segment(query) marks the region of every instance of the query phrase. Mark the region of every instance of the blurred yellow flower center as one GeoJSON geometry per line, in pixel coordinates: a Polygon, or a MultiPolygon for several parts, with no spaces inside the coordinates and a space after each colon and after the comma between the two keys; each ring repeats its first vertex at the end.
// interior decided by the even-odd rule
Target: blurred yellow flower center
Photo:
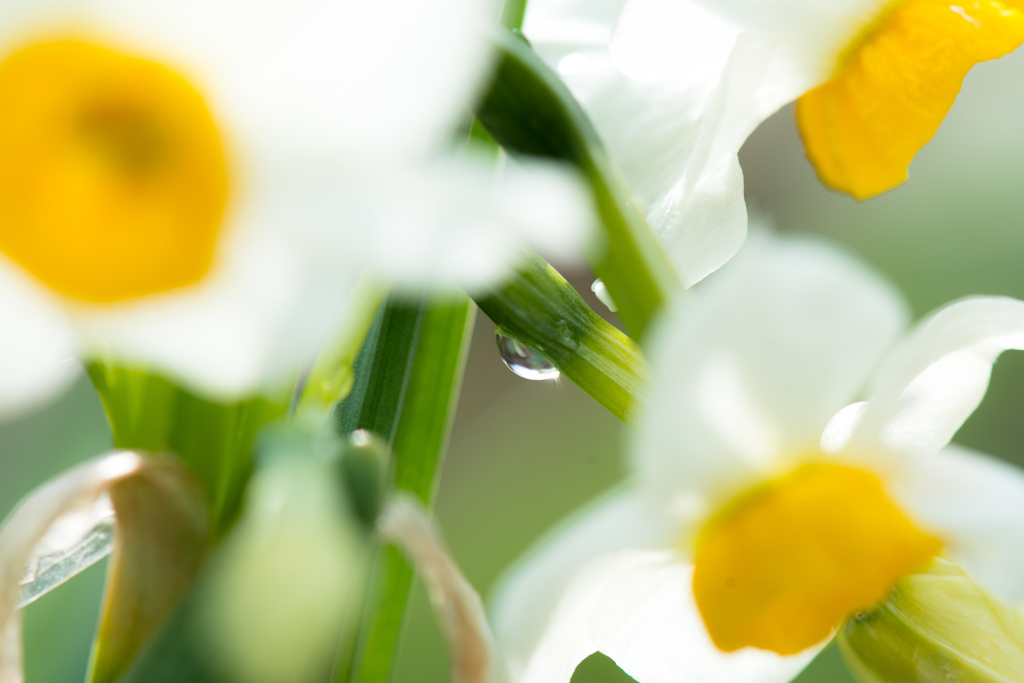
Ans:
{"type": "Polygon", "coordinates": [[[70,297],[93,303],[112,302],[173,289],[200,281],[210,268],[228,194],[227,169],[219,132],[202,98],[187,81],[161,65],[79,41],[67,40],[31,45],[0,60],[0,250],[51,289],[70,297]]]}
{"type": "Polygon", "coordinates": [[[977,63],[1006,55],[1024,42],[1024,3],[1019,0],[980,0],[958,4],[940,0],[907,0],[897,3],[847,51],[833,79],[804,95],[797,103],[797,120],[808,154],[823,183],[863,200],[892,188],[906,180],[908,166],[919,149],[932,138],[956,98],[966,73],[977,63]]]}
{"type": "Polygon", "coordinates": [[[712,641],[726,653],[748,646],[792,655],[824,640],[848,615],[881,602],[899,578],[921,567],[940,551],[940,541],[918,530],[887,497],[878,478],[870,473],[838,465],[810,464],[743,495],[710,520],[697,540],[693,586],[696,602],[712,641]]]}

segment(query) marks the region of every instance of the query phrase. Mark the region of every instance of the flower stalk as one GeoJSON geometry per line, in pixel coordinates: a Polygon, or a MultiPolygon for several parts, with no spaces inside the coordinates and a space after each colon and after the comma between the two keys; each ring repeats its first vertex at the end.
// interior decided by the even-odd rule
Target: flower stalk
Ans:
{"type": "MultiPolygon", "coordinates": [[[[468,299],[455,300],[434,300],[424,312],[415,350],[415,359],[408,372],[408,382],[393,444],[391,466],[391,489],[411,494],[429,509],[432,505],[460,388],[473,324],[475,310],[468,299]]],[[[396,654],[414,576],[412,566],[395,547],[389,545],[380,547],[373,565],[370,590],[355,652],[350,654],[344,642],[332,678],[338,683],[382,683],[387,680],[396,654]]]]}
{"type": "Polygon", "coordinates": [[[655,314],[679,286],[678,278],[631,194],[610,160],[589,120],[563,83],[536,55],[522,38],[510,32],[502,32],[497,41],[499,65],[489,90],[479,105],[477,115],[498,143],[512,153],[558,159],[570,163],[581,171],[590,184],[604,231],[604,243],[589,257],[595,273],[603,280],[619,309],[618,313],[629,331],[638,338],[642,337],[655,314]]]}
{"type": "Polygon", "coordinates": [[[478,305],[495,323],[498,331],[538,351],[562,373],[623,422],[631,424],[636,411],[643,403],[648,377],[647,363],[637,344],[590,309],[575,290],[551,266],[535,255],[531,255],[512,281],[490,294],[476,299],[478,305]]]}

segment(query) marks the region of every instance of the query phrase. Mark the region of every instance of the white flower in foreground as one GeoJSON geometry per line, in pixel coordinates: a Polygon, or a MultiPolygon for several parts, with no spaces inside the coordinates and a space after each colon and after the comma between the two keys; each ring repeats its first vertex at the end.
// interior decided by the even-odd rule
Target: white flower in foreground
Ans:
{"type": "Polygon", "coordinates": [[[955,99],[964,76],[975,63],[1005,55],[1024,41],[1024,9],[1016,3],[986,0],[958,5],[930,0],[664,0],[532,0],[523,28],[539,53],[554,66],[589,113],[611,153],[647,209],[649,221],[664,242],[686,285],[697,281],[726,261],[742,244],[746,227],[742,175],[735,155],[759,123],[788,102],[798,99],[797,116],[808,154],[824,183],[863,200],[904,182],[911,159],[931,138],[955,99]]]}
{"type": "Polygon", "coordinates": [[[495,604],[496,634],[520,683],[567,682],[579,661],[601,650],[641,683],[689,680],[728,683],[790,680],[827,641],[845,618],[879,603],[900,578],[925,566],[940,553],[1006,600],[1024,599],[1024,472],[948,442],[984,397],[993,361],[1006,348],[1024,348],[1024,302],[1006,298],[970,298],[946,306],[896,341],[905,319],[902,302],[886,285],[847,256],[822,244],[799,239],[756,244],[670,314],[652,343],[653,392],[632,444],[633,479],[622,489],[585,512],[542,544],[506,581],[495,604]]]}
{"type": "Polygon", "coordinates": [[[70,375],[69,356],[96,354],[158,370],[213,398],[234,398],[286,379],[303,365],[326,334],[343,321],[354,283],[362,277],[422,287],[434,283],[480,286],[508,273],[519,241],[563,252],[576,243],[588,220],[575,184],[549,170],[499,183],[487,169],[442,154],[489,65],[485,20],[492,8],[486,0],[411,1],[300,0],[293,2],[214,0],[15,0],[0,7],[0,343],[0,409],[18,408],[49,393],[70,375]]]}

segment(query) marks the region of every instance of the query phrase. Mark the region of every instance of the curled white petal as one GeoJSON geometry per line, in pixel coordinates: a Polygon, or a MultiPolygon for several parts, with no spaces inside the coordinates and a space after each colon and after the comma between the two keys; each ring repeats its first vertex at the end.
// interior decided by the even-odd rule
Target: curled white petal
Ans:
{"type": "Polygon", "coordinates": [[[853,437],[853,444],[868,450],[878,443],[897,451],[927,453],[937,451],[945,445],[979,404],[988,386],[992,364],[1003,350],[1024,348],[1024,302],[1004,297],[974,297],[957,302],[941,309],[915,328],[912,333],[889,353],[877,372],[869,393],[870,404],[853,437]]]}

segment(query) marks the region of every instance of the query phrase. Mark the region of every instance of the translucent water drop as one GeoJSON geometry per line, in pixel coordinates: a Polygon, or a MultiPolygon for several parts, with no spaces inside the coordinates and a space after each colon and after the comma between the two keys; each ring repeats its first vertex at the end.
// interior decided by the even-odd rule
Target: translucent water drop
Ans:
{"type": "Polygon", "coordinates": [[[107,556],[111,553],[115,534],[115,515],[108,497],[102,496],[95,505],[72,513],[58,520],[47,534],[34,549],[21,580],[18,608],[26,606],[107,556]]]}
{"type": "Polygon", "coordinates": [[[535,350],[501,333],[496,333],[496,340],[501,359],[510,370],[520,377],[531,380],[548,380],[557,379],[560,375],[559,371],[541,354],[535,350]]]}
{"type": "Polygon", "coordinates": [[[604,305],[612,312],[617,312],[617,307],[615,303],[602,280],[599,278],[594,281],[591,286],[591,290],[604,305]]]}

